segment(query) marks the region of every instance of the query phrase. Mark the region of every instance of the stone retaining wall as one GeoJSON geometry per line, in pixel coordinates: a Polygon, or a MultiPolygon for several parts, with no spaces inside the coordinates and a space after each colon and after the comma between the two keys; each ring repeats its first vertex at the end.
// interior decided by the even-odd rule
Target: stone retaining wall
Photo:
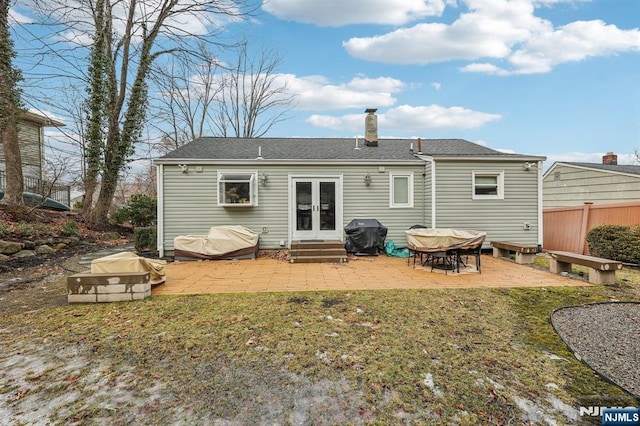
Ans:
{"type": "Polygon", "coordinates": [[[48,254],[81,244],[81,241],[79,237],[72,236],[72,237],[49,238],[40,240],[25,240],[21,242],[9,241],[0,240],[0,261],[5,261],[17,258],[48,254]]]}

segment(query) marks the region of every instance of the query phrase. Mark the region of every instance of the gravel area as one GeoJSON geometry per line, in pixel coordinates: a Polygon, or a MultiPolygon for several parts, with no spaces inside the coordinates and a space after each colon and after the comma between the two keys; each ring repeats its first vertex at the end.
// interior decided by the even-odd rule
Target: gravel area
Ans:
{"type": "Polygon", "coordinates": [[[600,303],[562,308],[553,313],[551,319],[553,326],[563,340],[578,359],[584,362],[601,375],[628,391],[636,397],[640,399],[640,330],[640,303],[600,303]]]}

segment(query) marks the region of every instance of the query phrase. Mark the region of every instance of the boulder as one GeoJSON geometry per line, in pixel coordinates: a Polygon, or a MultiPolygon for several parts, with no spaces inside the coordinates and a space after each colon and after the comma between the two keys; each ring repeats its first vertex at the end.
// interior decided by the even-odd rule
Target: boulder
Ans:
{"type": "Polygon", "coordinates": [[[21,258],[34,256],[36,255],[35,251],[31,250],[21,250],[13,255],[14,258],[21,258]]]}
{"type": "Polygon", "coordinates": [[[8,255],[12,255],[19,252],[19,251],[23,249],[23,244],[21,243],[6,241],[0,240],[0,254],[8,255]]]}
{"type": "Polygon", "coordinates": [[[51,247],[47,245],[40,245],[35,248],[35,252],[38,254],[50,254],[55,252],[56,250],[51,247]]]}
{"type": "Polygon", "coordinates": [[[36,244],[34,241],[30,241],[27,240],[23,241],[24,247],[24,249],[29,250],[33,250],[36,248],[36,244]]]}

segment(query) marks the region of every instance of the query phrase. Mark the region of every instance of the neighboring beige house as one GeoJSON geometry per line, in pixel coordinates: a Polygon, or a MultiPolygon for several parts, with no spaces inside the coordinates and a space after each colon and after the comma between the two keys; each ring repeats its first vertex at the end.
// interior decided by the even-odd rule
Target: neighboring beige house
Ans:
{"type": "Polygon", "coordinates": [[[640,201],[640,165],[617,165],[617,157],[614,153],[610,152],[603,156],[603,163],[556,162],[543,176],[543,190],[544,208],[560,207],[581,205],[587,202],[595,204],[618,203],[633,201],[640,201]]]}
{"type": "MultiPolygon", "coordinates": [[[[58,127],[65,124],[36,113],[28,111],[23,111],[20,115],[18,121],[18,137],[20,146],[23,174],[26,178],[43,179],[44,157],[44,127],[58,127]]],[[[4,179],[5,166],[4,149],[2,140],[0,137],[0,174],[4,179]]],[[[4,186],[2,180],[0,180],[0,187],[4,186]]]]}
{"type": "MultiPolygon", "coordinates": [[[[44,148],[44,127],[60,127],[65,125],[61,122],[54,120],[40,114],[24,110],[18,117],[18,137],[19,141],[25,192],[32,192],[49,197],[67,206],[70,201],[70,186],[52,185],[45,181],[44,170],[45,163],[44,148]]],[[[6,187],[6,168],[3,141],[0,136],[0,190],[6,187]]]]}

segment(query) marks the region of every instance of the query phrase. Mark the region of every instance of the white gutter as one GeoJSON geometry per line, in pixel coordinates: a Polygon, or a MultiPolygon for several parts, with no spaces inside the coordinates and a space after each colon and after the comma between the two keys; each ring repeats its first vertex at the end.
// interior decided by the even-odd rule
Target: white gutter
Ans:
{"type": "Polygon", "coordinates": [[[164,242],[163,238],[164,230],[164,220],[163,212],[164,214],[163,185],[163,174],[164,172],[162,164],[157,164],[156,167],[157,196],[157,249],[159,253],[159,257],[162,258],[164,257],[164,242]]]}
{"type": "Polygon", "coordinates": [[[538,179],[538,240],[538,244],[542,247],[544,246],[543,235],[543,227],[544,223],[543,208],[543,161],[539,161],[537,165],[538,179]]]}
{"type": "Polygon", "coordinates": [[[270,160],[264,159],[260,160],[250,159],[235,160],[221,159],[163,159],[161,160],[154,160],[154,165],[176,165],[180,164],[195,165],[224,165],[255,166],[256,164],[265,165],[285,165],[289,166],[293,164],[298,165],[362,165],[373,166],[377,165],[384,166],[411,165],[415,165],[419,162],[415,160],[385,160],[381,159],[373,160],[323,160],[309,160],[291,159],[285,160],[281,159],[277,160],[270,160]]]}

